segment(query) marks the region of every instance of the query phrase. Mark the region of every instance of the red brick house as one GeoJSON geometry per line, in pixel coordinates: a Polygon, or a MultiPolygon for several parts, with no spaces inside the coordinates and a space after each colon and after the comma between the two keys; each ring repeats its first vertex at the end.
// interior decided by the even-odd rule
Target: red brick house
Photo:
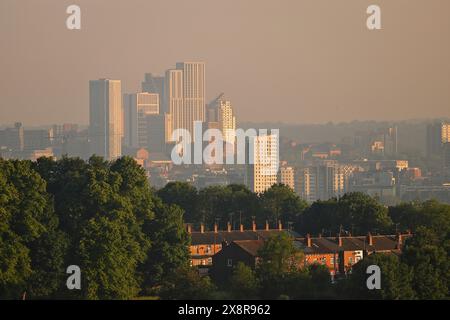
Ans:
{"type": "MultiPolygon", "coordinates": [[[[333,278],[337,275],[348,273],[354,265],[365,256],[374,253],[389,253],[399,254],[405,239],[411,236],[410,234],[398,235],[373,235],[369,234],[366,236],[353,237],[349,236],[345,237],[341,236],[335,237],[317,237],[313,238],[308,235],[303,238],[293,238],[294,245],[306,255],[302,265],[298,268],[317,263],[327,266],[333,278]]],[[[257,240],[241,240],[234,241],[225,247],[219,252],[212,257],[214,276],[220,279],[226,279],[232,274],[233,268],[237,263],[242,262],[252,268],[256,267],[258,260],[258,253],[264,244],[264,239],[257,240]]]]}
{"type": "Polygon", "coordinates": [[[218,230],[217,224],[212,231],[205,231],[204,225],[202,224],[199,231],[193,231],[191,225],[187,225],[187,230],[191,237],[190,253],[191,257],[190,262],[192,266],[201,266],[208,267],[212,266],[212,257],[216,254],[221,251],[223,246],[230,244],[235,241],[249,240],[253,240],[255,241],[267,239],[271,236],[281,232],[288,232],[292,237],[299,236],[294,232],[283,228],[280,222],[275,229],[271,229],[269,224],[267,222],[264,229],[257,229],[256,223],[254,221],[250,230],[245,230],[243,225],[240,225],[239,230],[233,230],[230,223],[227,224],[227,230],[218,230]]]}

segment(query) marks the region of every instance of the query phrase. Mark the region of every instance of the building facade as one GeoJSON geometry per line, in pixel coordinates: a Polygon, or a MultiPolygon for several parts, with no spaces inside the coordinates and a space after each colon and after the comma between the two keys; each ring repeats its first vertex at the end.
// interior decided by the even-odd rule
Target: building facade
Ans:
{"type": "Polygon", "coordinates": [[[278,179],[279,159],[279,138],[278,134],[274,134],[270,133],[271,134],[249,137],[246,149],[248,155],[246,161],[246,184],[250,190],[256,193],[261,193],[267,190],[272,186],[277,183],[278,179]]]}
{"type": "Polygon", "coordinates": [[[142,92],[144,93],[125,94],[123,100],[124,98],[124,143],[126,146],[135,148],[148,147],[148,131],[147,116],[152,115],[159,115],[160,111],[160,103],[159,94],[154,93],[142,92]]]}
{"type": "Polygon", "coordinates": [[[122,121],[123,117],[122,105],[121,82],[120,80],[99,79],[90,81],[90,107],[89,134],[91,145],[91,154],[95,154],[109,160],[115,159],[121,156],[121,145],[123,133],[123,125],[122,121]]]}

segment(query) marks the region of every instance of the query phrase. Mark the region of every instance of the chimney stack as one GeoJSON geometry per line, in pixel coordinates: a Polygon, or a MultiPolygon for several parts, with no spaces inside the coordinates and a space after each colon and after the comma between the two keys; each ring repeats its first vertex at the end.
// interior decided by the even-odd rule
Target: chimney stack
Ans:
{"type": "Polygon", "coordinates": [[[229,221],[227,224],[227,231],[230,232],[231,232],[231,224],[229,221]]]}
{"type": "Polygon", "coordinates": [[[216,222],[214,225],[214,232],[217,233],[218,233],[218,226],[216,222]]]}
{"type": "Polygon", "coordinates": [[[311,247],[312,245],[311,237],[309,233],[306,235],[306,245],[307,247],[311,247]]]}
{"type": "Polygon", "coordinates": [[[397,237],[397,249],[401,249],[401,247],[403,243],[403,237],[401,233],[398,233],[396,239],[397,237]]]}
{"type": "Polygon", "coordinates": [[[279,231],[282,231],[283,230],[281,220],[279,220],[278,223],[278,227],[279,231]]]}
{"type": "Polygon", "coordinates": [[[255,232],[256,232],[257,227],[256,224],[255,220],[253,220],[252,223],[252,231],[255,232]]]}
{"type": "Polygon", "coordinates": [[[203,233],[204,233],[205,229],[204,231],[204,223],[201,223],[200,226],[200,232],[203,233]]]}
{"type": "Polygon", "coordinates": [[[266,219],[265,230],[268,231],[269,231],[269,223],[266,219]]]}
{"type": "Polygon", "coordinates": [[[240,232],[243,232],[244,231],[244,227],[243,224],[240,224],[240,232]]]}
{"type": "Polygon", "coordinates": [[[367,241],[369,246],[373,246],[373,238],[370,232],[369,232],[367,236],[367,241]]]}

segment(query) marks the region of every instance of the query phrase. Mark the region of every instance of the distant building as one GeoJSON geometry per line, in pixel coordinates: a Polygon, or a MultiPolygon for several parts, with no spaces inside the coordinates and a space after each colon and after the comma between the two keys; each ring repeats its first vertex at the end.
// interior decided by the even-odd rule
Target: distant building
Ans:
{"type": "Polygon", "coordinates": [[[146,121],[146,132],[147,136],[146,141],[146,146],[151,153],[158,153],[165,152],[165,147],[166,143],[165,136],[165,127],[167,115],[163,114],[156,114],[154,115],[147,115],[145,119],[146,121]]]}
{"type": "Polygon", "coordinates": [[[441,122],[437,123],[429,124],[427,127],[426,148],[428,157],[433,156],[441,156],[443,144],[450,142],[450,123],[441,122]]]}
{"type": "Polygon", "coordinates": [[[265,135],[261,135],[253,137],[249,137],[246,150],[247,154],[246,164],[247,168],[246,175],[246,184],[250,190],[256,193],[261,193],[267,190],[273,185],[277,183],[278,177],[279,155],[279,138],[278,134],[269,134],[265,135]]]}
{"type": "Polygon", "coordinates": [[[294,191],[295,189],[295,173],[294,168],[290,167],[282,167],[280,168],[279,177],[279,182],[289,187],[294,191]]]}
{"type": "MultiPolygon", "coordinates": [[[[148,123],[147,116],[152,115],[159,115],[160,111],[160,103],[159,94],[155,93],[142,92],[144,93],[125,94],[123,100],[124,98],[124,144],[129,147],[138,148],[143,147],[147,148],[149,143],[148,138],[148,123]]],[[[162,133],[164,136],[164,127],[162,127],[162,133]]]]}
{"type": "Polygon", "coordinates": [[[391,127],[378,129],[377,130],[363,131],[357,132],[355,136],[354,146],[362,155],[367,156],[374,154],[386,156],[395,156],[398,151],[398,130],[396,125],[391,127]]]}
{"type": "Polygon", "coordinates": [[[47,148],[46,149],[38,150],[33,150],[30,154],[29,159],[33,161],[35,161],[41,157],[54,158],[53,148],[47,148]]]}
{"type": "Polygon", "coordinates": [[[121,156],[121,142],[123,134],[123,125],[122,120],[123,116],[122,107],[121,80],[100,79],[90,81],[90,120],[89,132],[91,147],[91,153],[103,157],[108,160],[116,159],[121,156]]]}
{"type": "Polygon", "coordinates": [[[235,143],[236,135],[236,117],[234,116],[234,112],[230,101],[228,100],[220,99],[218,107],[218,116],[219,128],[221,131],[225,142],[233,144],[235,143]]]}
{"type": "Polygon", "coordinates": [[[296,175],[297,179],[296,184],[296,190],[300,197],[309,202],[313,202],[319,200],[327,200],[333,197],[338,197],[343,195],[346,190],[346,182],[351,171],[346,168],[339,165],[335,162],[328,161],[299,169],[296,175]]]}
{"type": "Polygon", "coordinates": [[[354,173],[350,179],[349,192],[360,192],[365,193],[373,197],[377,197],[381,200],[384,200],[386,198],[391,198],[396,196],[396,181],[393,172],[389,171],[376,171],[372,172],[360,172],[354,173]]]}
{"type": "Polygon", "coordinates": [[[15,123],[13,128],[7,128],[3,130],[1,135],[0,146],[4,146],[14,152],[19,153],[23,151],[25,147],[24,129],[21,122],[15,123]]]}
{"type": "Polygon", "coordinates": [[[173,69],[166,71],[165,82],[165,99],[170,117],[171,127],[171,131],[167,132],[169,137],[169,141],[172,141],[172,132],[177,129],[181,128],[185,128],[187,126],[184,105],[184,96],[183,89],[184,91],[183,80],[183,74],[182,70],[176,70],[173,69]]]}
{"type": "Polygon", "coordinates": [[[24,129],[24,135],[25,149],[28,150],[41,149],[45,149],[51,147],[53,143],[54,139],[54,134],[53,127],[49,129],[24,129]]]}
{"type": "Polygon", "coordinates": [[[146,92],[151,93],[158,94],[160,99],[160,105],[159,109],[161,114],[168,112],[165,102],[164,97],[164,92],[165,80],[164,76],[156,76],[150,73],[146,73],[145,75],[145,79],[142,83],[142,92],[146,92]]]}
{"type": "Polygon", "coordinates": [[[445,173],[450,176],[450,142],[448,142],[443,145],[443,168],[445,173]]]}
{"type": "Polygon", "coordinates": [[[166,72],[165,87],[165,100],[167,104],[168,110],[172,118],[172,130],[181,129],[187,129],[192,136],[193,134],[194,122],[197,121],[205,122],[205,75],[205,63],[201,62],[182,62],[176,64],[176,69],[171,69],[166,72]]]}

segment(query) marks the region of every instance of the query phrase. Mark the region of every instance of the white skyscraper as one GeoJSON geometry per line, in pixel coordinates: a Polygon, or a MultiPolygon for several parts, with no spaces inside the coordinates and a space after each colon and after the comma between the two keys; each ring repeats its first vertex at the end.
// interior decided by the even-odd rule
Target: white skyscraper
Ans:
{"type": "Polygon", "coordinates": [[[180,129],[187,129],[193,135],[194,121],[205,121],[205,63],[201,62],[182,62],[176,64],[176,69],[168,70],[166,74],[165,95],[169,113],[171,114],[173,130],[180,129]]]}
{"type": "MultiPolygon", "coordinates": [[[[171,70],[166,71],[165,82],[164,91],[165,89],[165,99],[170,116],[171,131],[181,128],[185,128],[185,123],[184,121],[185,117],[183,95],[183,70],[175,70],[171,69],[171,70]]],[[[167,132],[170,141],[172,132],[167,132]]]]}
{"type": "Polygon", "coordinates": [[[146,117],[149,115],[158,115],[160,111],[160,103],[159,94],[144,92],[145,93],[124,94],[124,141],[125,145],[133,148],[142,147],[146,148],[148,145],[148,125],[146,117]]]}
{"type": "Polygon", "coordinates": [[[269,189],[272,185],[277,184],[279,165],[279,138],[278,133],[276,134],[271,133],[266,135],[261,135],[253,137],[249,137],[249,142],[247,145],[247,151],[248,155],[247,158],[246,183],[250,190],[257,193],[261,193],[269,189]]]}
{"type": "Polygon", "coordinates": [[[236,136],[236,120],[230,100],[220,100],[218,107],[218,117],[219,127],[222,132],[223,138],[225,142],[234,144],[236,136]]]}
{"type": "Polygon", "coordinates": [[[108,160],[112,160],[121,156],[121,142],[123,134],[123,125],[122,120],[123,116],[122,105],[121,82],[120,80],[99,79],[90,81],[90,129],[89,127],[91,146],[91,153],[101,156],[108,160]]]}

